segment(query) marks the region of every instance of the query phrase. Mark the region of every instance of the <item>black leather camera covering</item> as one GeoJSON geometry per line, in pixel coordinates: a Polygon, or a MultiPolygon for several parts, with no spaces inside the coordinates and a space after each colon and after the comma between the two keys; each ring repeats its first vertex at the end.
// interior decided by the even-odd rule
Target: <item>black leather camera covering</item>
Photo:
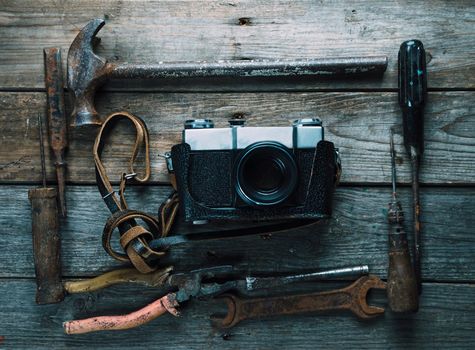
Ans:
{"type": "MultiPolygon", "coordinates": [[[[212,207],[205,205],[192,196],[190,189],[190,167],[192,163],[191,150],[189,145],[185,143],[174,145],[171,150],[172,158],[177,184],[180,203],[180,209],[185,221],[206,220],[243,220],[262,221],[286,219],[320,219],[330,217],[332,208],[332,199],[335,187],[335,176],[337,168],[334,143],[322,140],[318,143],[313,156],[313,166],[310,167],[308,184],[298,196],[303,198],[303,203],[292,207],[286,206],[280,206],[259,208],[253,207],[220,207],[218,202],[212,207]]],[[[220,168],[201,160],[199,175],[194,170],[193,175],[207,180],[202,183],[210,183],[214,186],[223,187],[222,190],[230,191],[229,180],[230,174],[222,174],[220,168]]],[[[208,185],[201,188],[199,198],[206,193],[208,185]]]]}

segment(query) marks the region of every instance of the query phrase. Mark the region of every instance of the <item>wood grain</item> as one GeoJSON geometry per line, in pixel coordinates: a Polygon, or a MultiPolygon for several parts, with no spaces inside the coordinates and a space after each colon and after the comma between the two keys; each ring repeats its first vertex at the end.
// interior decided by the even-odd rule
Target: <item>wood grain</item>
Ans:
{"type": "MultiPolygon", "coordinates": [[[[386,216],[387,204],[390,199],[390,189],[378,187],[339,187],[336,192],[333,217],[329,222],[267,237],[256,235],[230,240],[205,241],[174,247],[161,263],[174,265],[178,271],[185,271],[211,265],[232,263],[238,270],[256,273],[264,273],[319,269],[355,264],[369,264],[372,272],[385,277],[387,265],[387,230],[386,216]]],[[[423,258],[423,279],[430,281],[474,281],[475,256],[469,248],[475,241],[473,236],[475,188],[422,188],[423,258]]],[[[95,186],[70,186],[67,201],[70,211],[67,220],[61,227],[63,272],[65,276],[89,276],[116,267],[120,265],[105,253],[101,244],[102,228],[109,214],[95,186]]],[[[0,214],[0,225],[3,229],[0,241],[5,253],[0,255],[0,277],[30,277],[34,275],[31,242],[30,208],[27,199],[27,186],[3,186],[0,192],[0,202],[9,203],[9,210],[3,210],[0,214]]],[[[127,197],[130,207],[153,213],[170,190],[167,186],[146,186],[129,188],[127,197]]],[[[406,227],[409,233],[412,226],[410,211],[410,192],[408,187],[400,190],[402,204],[406,211],[406,227]]],[[[236,228],[235,225],[225,224],[199,228],[203,230],[236,228]]],[[[182,223],[175,226],[174,233],[190,232],[191,227],[182,223]]]]}
{"type": "MultiPolygon", "coordinates": [[[[127,110],[144,119],[151,134],[152,183],[168,181],[164,159],[159,156],[170,149],[173,144],[180,142],[184,121],[191,118],[212,118],[218,127],[226,127],[228,119],[235,115],[245,115],[250,126],[288,126],[293,119],[318,116],[323,120],[326,140],[331,140],[340,150],[343,171],[341,181],[345,183],[386,183],[390,182],[389,129],[394,126],[396,133],[396,148],[398,159],[398,181],[410,183],[410,166],[402,142],[401,114],[395,93],[385,92],[336,93],[223,93],[197,94],[109,93],[100,95],[97,102],[101,116],[120,110],[127,110]]],[[[429,184],[473,184],[475,177],[475,120],[474,116],[475,92],[435,92],[429,94],[430,101],[425,114],[425,150],[422,167],[421,182],[429,184]]],[[[40,93],[0,93],[0,122],[3,127],[2,144],[0,151],[0,182],[11,183],[40,181],[40,168],[36,114],[45,112],[45,97],[40,93]]],[[[76,183],[95,183],[93,159],[91,155],[96,129],[70,129],[70,148],[67,156],[68,166],[68,181],[76,183]]],[[[104,160],[112,179],[117,181],[129,159],[135,130],[124,124],[119,126],[110,140],[112,144],[104,151],[104,160]]],[[[48,179],[54,181],[52,159],[50,153],[47,160],[48,179]]]]}
{"type": "MultiPolygon", "coordinates": [[[[419,312],[411,315],[396,315],[387,310],[383,317],[363,323],[350,314],[307,314],[246,321],[227,331],[212,329],[208,318],[211,313],[225,310],[221,304],[210,301],[193,301],[181,308],[182,316],[178,318],[166,314],[144,326],[129,331],[96,333],[77,336],[68,336],[63,333],[61,323],[72,318],[117,314],[132,311],[158,298],[164,291],[127,286],[117,286],[98,292],[66,297],[64,303],[39,307],[34,304],[34,282],[30,280],[13,280],[0,283],[0,294],[3,342],[2,347],[13,349],[33,348],[38,349],[94,348],[115,349],[142,349],[158,343],[161,349],[274,349],[278,347],[286,349],[351,348],[379,349],[383,348],[400,349],[414,348],[425,349],[434,346],[442,348],[472,349],[475,345],[473,330],[475,326],[475,310],[474,306],[475,290],[471,284],[425,284],[419,312]],[[12,303],[11,295],[22,302],[12,303]]],[[[369,302],[387,307],[383,293],[373,293],[369,302]]],[[[316,284],[315,289],[329,289],[336,286],[332,284],[316,284]]]]}
{"type": "MultiPolygon", "coordinates": [[[[2,129],[0,153],[0,246],[0,321],[0,348],[19,349],[83,348],[134,349],[155,347],[177,349],[242,349],[389,348],[394,349],[475,348],[474,269],[475,155],[474,151],[475,47],[473,1],[337,0],[329,2],[275,0],[179,1],[113,0],[99,1],[5,0],[0,2],[0,122],[2,129]],[[408,161],[402,146],[400,111],[396,101],[398,47],[403,40],[418,38],[424,42],[428,58],[429,102],[426,113],[426,149],[422,166],[423,284],[420,311],[413,315],[394,315],[388,310],[384,317],[367,323],[348,315],[307,315],[248,321],[227,332],[211,329],[207,316],[224,306],[207,301],[194,301],[184,306],[181,319],[167,315],[137,330],[65,337],[60,323],[73,318],[129,312],[156,299],[165,291],[134,286],[117,286],[102,291],[67,297],[63,304],[36,306],[30,210],[26,191],[40,182],[37,113],[45,114],[42,48],[60,46],[64,58],[75,35],[90,19],[104,18],[107,24],[100,32],[99,54],[112,60],[145,63],[168,61],[278,59],[379,55],[389,56],[388,70],[381,79],[316,80],[312,79],[217,79],[161,80],[157,84],[111,83],[95,102],[102,116],[123,109],[142,117],[150,128],[152,144],[152,186],[131,186],[126,193],[131,207],[153,212],[169,192],[160,155],[178,141],[184,120],[192,118],[210,118],[223,127],[231,116],[244,115],[250,125],[287,125],[291,119],[319,116],[324,122],[326,138],[340,148],[343,165],[342,184],[335,193],[333,219],[294,232],[196,243],[173,248],[161,263],[175,265],[176,272],[230,262],[243,274],[280,274],[367,263],[373,273],[385,278],[387,266],[387,234],[386,211],[390,197],[388,139],[389,127],[396,127],[397,166],[401,200],[406,213],[406,230],[412,232],[408,161]]],[[[68,193],[69,218],[61,223],[63,271],[65,279],[88,277],[119,266],[101,247],[101,231],[108,214],[96,188],[91,151],[96,129],[70,130],[68,193]]],[[[106,166],[116,180],[129,154],[133,132],[121,124],[104,153],[106,166]]],[[[206,231],[180,222],[174,228],[174,233],[206,231]]],[[[371,293],[370,302],[386,306],[384,293],[371,293]]],[[[291,287],[324,289],[337,286],[334,282],[291,287]]],[[[47,155],[48,182],[54,182],[51,155],[47,155]]],[[[236,228],[236,224],[210,224],[210,228],[226,230],[236,228]]]]}
{"type": "Polygon", "coordinates": [[[199,81],[183,82],[164,82],[153,89],[176,90],[215,90],[225,88],[236,90],[262,89],[266,90],[340,88],[354,89],[363,88],[395,88],[397,84],[397,52],[402,41],[417,38],[423,41],[428,52],[429,87],[434,88],[475,88],[474,70],[475,44],[471,28],[475,10],[470,0],[444,1],[423,1],[416,5],[409,1],[357,1],[341,0],[328,2],[302,1],[204,1],[200,2],[180,1],[99,1],[85,0],[73,2],[10,0],[3,1],[0,17],[0,45],[2,52],[0,59],[0,90],[44,88],[42,48],[48,46],[61,47],[65,55],[77,32],[92,18],[104,18],[108,24],[100,33],[102,40],[98,52],[104,57],[136,63],[150,63],[162,61],[277,59],[377,55],[381,54],[389,57],[389,69],[382,80],[300,82],[269,84],[237,84],[230,81],[224,86],[199,81]]]}

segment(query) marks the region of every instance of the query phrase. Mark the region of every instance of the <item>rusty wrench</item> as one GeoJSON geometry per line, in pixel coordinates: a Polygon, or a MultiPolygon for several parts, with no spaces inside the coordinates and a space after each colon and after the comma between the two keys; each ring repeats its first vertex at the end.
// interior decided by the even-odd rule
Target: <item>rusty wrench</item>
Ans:
{"type": "MultiPolygon", "coordinates": [[[[218,282],[219,279],[233,272],[233,267],[229,265],[198,269],[187,273],[180,273],[169,275],[170,270],[164,270],[160,275],[160,280],[159,284],[163,284],[176,291],[170,293],[141,309],[126,315],[112,316],[102,316],[64,322],[63,326],[67,334],[76,334],[107,330],[119,330],[132,328],[146,323],[167,312],[176,316],[180,313],[175,309],[182,303],[194,298],[204,298],[219,295],[230,290],[246,292],[264,288],[273,288],[299,281],[313,281],[325,278],[335,278],[345,276],[359,275],[367,273],[367,265],[328,270],[281,277],[253,277],[249,276],[245,279],[227,280],[218,282]]],[[[137,279],[128,272],[120,272],[101,277],[88,283],[80,283],[76,282],[68,285],[67,289],[74,292],[83,291],[90,287],[95,288],[98,284],[103,286],[128,279],[137,279]],[[112,277],[116,281],[111,281],[112,277]]],[[[146,281],[140,277],[141,282],[146,281]]],[[[146,282],[150,282],[148,278],[146,282]]]]}
{"type": "Polygon", "coordinates": [[[386,283],[373,275],[369,275],[360,278],[350,285],[344,288],[325,292],[265,298],[254,298],[246,299],[238,297],[233,294],[225,294],[218,297],[218,299],[222,299],[227,303],[228,313],[224,318],[214,315],[210,317],[214,325],[220,328],[229,328],[246,319],[280,315],[296,314],[306,312],[328,311],[335,310],[350,310],[357,316],[362,319],[367,319],[375,317],[384,313],[384,308],[368,305],[366,300],[369,289],[386,289],[386,283]]]}

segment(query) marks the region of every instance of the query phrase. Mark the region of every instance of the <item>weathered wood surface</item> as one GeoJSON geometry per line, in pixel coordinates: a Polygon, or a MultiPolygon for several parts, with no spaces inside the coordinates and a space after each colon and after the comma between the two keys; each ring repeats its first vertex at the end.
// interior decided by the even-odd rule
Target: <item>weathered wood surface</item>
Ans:
{"type": "MultiPolygon", "coordinates": [[[[387,266],[387,233],[386,214],[387,204],[390,199],[390,189],[377,187],[340,187],[336,192],[333,217],[329,222],[280,234],[264,239],[259,235],[244,237],[228,241],[203,242],[174,247],[163,263],[175,265],[176,269],[184,271],[210,265],[232,263],[240,270],[261,273],[321,269],[358,263],[370,265],[372,272],[385,278],[387,266]]],[[[469,247],[473,247],[475,240],[473,235],[475,202],[475,188],[438,188],[422,188],[423,217],[423,278],[428,281],[475,281],[475,256],[469,247]]],[[[118,262],[109,257],[101,247],[101,238],[103,226],[109,214],[94,186],[70,186],[68,193],[69,216],[61,228],[62,240],[63,269],[65,276],[89,276],[119,266],[118,262]]],[[[0,214],[0,225],[3,229],[0,244],[8,254],[0,254],[0,277],[34,277],[31,246],[31,228],[26,186],[14,186],[0,190],[0,202],[10,204],[10,210],[0,214]]],[[[159,204],[170,191],[168,187],[147,187],[129,188],[127,197],[130,207],[154,213],[159,204]]],[[[409,189],[401,189],[401,200],[407,215],[407,230],[411,232],[410,197],[409,189]]],[[[183,232],[191,231],[187,225],[179,224],[174,231],[183,232]]],[[[231,225],[222,225],[221,229],[229,229],[231,225]]]]}
{"type": "MultiPolygon", "coordinates": [[[[179,349],[304,348],[474,348],[475,257],[473,253],[475,221],[474,102],[475,37],[472,29],[475,16],[473,1],[328,1],[130,1],[11,1],[0,1],[0,122],[2,133],[0,152],[0,245],[0,304],[0,348],[145,348],[154,347],[179,349]],[[274,59],[286,59],[384,54],[389,56],[389,67],[383,78],[329,81],[248,79],[163,81],[158,85],[107,85],[108,93],[99,93],[96,103],[102,116],[122,108],[142,117],[150,128],[152,144],[153,184],[166,182],[163,161],[158,156],[179,140],[184,120],[204,116],[223,126],[232,115],[243,114],[251,125],[286,125],[295,118],[319,116],[324,122],[327,138],[340,148],[343,165],[342,185],[336,191],[333,217],[329,222],[267,237],[251,236],[229,241],[215,241],[177,247],[161,262],[183,270],[231,262],[242,272],[269,274],[311,270],[367,262],[372,272],[384,278],[387,266],[387,238],[386,209],[390,194],[388,140],[389,127],[396,125],[399,182],[409,183],[409,167],[401,140],[400,111],[396,101],[398,47],[403,40],[419,37],[427,48],[430,95],[426,115],[426,149],[422,168],[423,238],[423,291],[419,313],[399,317],[388,310],[383,318],[365,324],[347,315],[308,315],[249,321],[227,332],[212,330],[207,317],[217,306],[211,302],[194,302],[185,307],[182,320],[167,315],[142,328],[124,332],[67,337],[62,334],[61,322],[71,318],[131,311],[155,299],[162,291],[123,286],[67,298],[61,305],[34,306],[35,289],[31,239],[30,209],[26,190],[39,183],[40,175],[36,116],[45,111],[42,48],[49,46],[61,46],[64,58],[71,41],[88,20],[95,17],[105,18],[107,25],[101,30],[98,52],[105,57],[139,63],[164,61],[274,59]]],[[[102,227],[108,213],[95,187],[91,155],[94,130],[72,130],[69,157],[68,219],[62,225],[64,277],[71,278],[91,276],[120,265],[103,252],[100,242],[102,227]]],[[[112,175],[121,173],[133,133],[121,125],[105,153],[106,164],[112,175]]],[[[128,195],[130,206],[153,213],[170,188],[162,185],[129,188],[128,195]]],[[[411,199],[409,186],[399,189],[407,220],[406,229],[411,232],[411,199]]],[[[206,230],[178,223],[175,233],[206,230]]],[[[383,293],[377,293],[370,300],[385,306],[383,293]]],[[[228,229],[237,227],[230,224],[212,224],[209,228],[228,229]]],[[[48,154],[48,180],[53,181],[52,162],[48,154]]],[[[311,286],[321,289],[336,286],[327,282],[311,286]]]]}
{"type": "MultiPolygon", "coordinates": [[[[2,52],[0,59],[0,89],[44,88],[42,48],[46,46],[61,47],[65,54],[78,31],[93,17],[105,18],[107,25],[99,34],[103,38],[98,52],[104,56],[131,62],[144,63],[163,61],[266,59],[354,56],[384,54],[390,57],[388,71],[381,81],[348,81],[289,84],[234,85],[234,89],[351,88],[396,88],[396,64],[398,47],[403,40],[418,38],[424,42],[428,51],[429,86],[433,88],[475,88],[475,76],[471,73],[475,68],[475,42],[472,29],[475,10],[472,0],[415,2],[406,1],[346,1],[316,2],[311,0],[301,1],[209,1],[201,2],[179,1],[72,1],[68,2],[12,0],[1,2],[0,27],[0,45],[2,52]]],[[[161,89],[220,89],[213,85],[204,86],[182,83],[174,87],[166,83],[161,89]]]]}
{"type": "MultiPolygon", "coordinates": [[[[475,321],[475,287],[465,284],[425,284],[419,313],[411,315],[397,315],[387,311],[383,317],[366,322],[358,321],[354,316],[347,314],[316,315],[310,314],[243,321],[231,330],[223,331],[214,329],[210,326],[209,315],[217,311],[225,311],[221,304],[210,301],[195,301],[182,308],[182,317],[176,318],[170,315],[164,315],[145,326],[130,331],[110,332],[73,336],[67,336],[62,333],[61,323],[72,318],[129,312],[156,299],[161,294],[157,290],[118,286],[100,292],[68,297],[61,305],[34,306],[34,282],[30,280],[12,280],[0,284],[0,294],[3,343],[0,347],[8,349],[39,349],[66,348],[143,349],[152,346],[163,349],[273,349],[277,347],[285,349],[313,349],[317,347],[334,349],[349,348],[380,349],[419,349],[440,348],[473,349],[475,321]],[[22,302],[12,302],[11,295],[22,302]]],[[[387,303],[379,292],[369,299],[372,304],[383,305],[387,303]]]]}
{"type": "MultiPolygon", "coordinates": [[[[251,126],[290,125],[290,121],[298,118],[317,116],[322,119],[325,129],[325,137],[333,142],[340,149],[343,171],[341,181],[347,183],[388,183],[390,179],[389,140],[389,128],[395,125],[398,157],[398,181],[410,182],[410,166],[402,143],[401,112],[397,102],[397,94],[389,92],[365,93],[267,93],[159,94],[115,93],[101,94],[97,102],[102,116],[118,110],[127,110],[144,119],[150,131],[152,164],[152,182],[168,180],[164,159],[158,155],[169,151],[172,145],[181,141],[181,132],[185,120],[199,117],[213,119],[217,126],[224,127],[233,115],[243,114],[251,126]]],[[[429,94],[430,101],[425,116],[426,147],[422,166],[421,179],[423,183],[442,183],[473,184],[475,177],[475,92],[434,92],[429,94]]],[[[45,96],[41,93],[0,93],[0,121],[3,127],[2,144],[0,151],[0,181],[7,183],[17,183],[21,181],[39,181],[41,175],[36,114],[45,111],[45,96]]],[[[71,145],[68,157],[68,180],[77,183],[95,183],[92,149],[95,135],[94,128],[84,131],[72,129],[70,133],[71,145]]],[[[125,169],[135,137],[133,129],[125,125],[118,127],[115,135],[111,137],[112,146],[104,154],[108,170],[115,180],[125,169]]],[[[54,168],[49,156],[48,171],[50,180],[54,179],[54,168]]]]}

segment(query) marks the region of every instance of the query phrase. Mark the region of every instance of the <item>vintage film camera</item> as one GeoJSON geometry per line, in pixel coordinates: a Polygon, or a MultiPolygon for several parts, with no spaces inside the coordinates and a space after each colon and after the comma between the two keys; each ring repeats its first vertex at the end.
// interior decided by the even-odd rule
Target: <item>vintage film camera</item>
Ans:
{"type": "Polygon", "coordinates": [[[246,127],[243,120],[232,120],[227,128],[214,128],[214,123],[208,119],[187,120],[183,132],[183,142],[172,147],[171,156],[172,164],[176,179],[181,210],[185,221],[192,222],[221,219],[238,220],[309,219],[321,219],[331,215],[332,196],[339,177],[340,165],[338,154],[332,143],[324,140],[324,129],[320,120],[316,118],[298,119],[289,127],[246,127]]]}

